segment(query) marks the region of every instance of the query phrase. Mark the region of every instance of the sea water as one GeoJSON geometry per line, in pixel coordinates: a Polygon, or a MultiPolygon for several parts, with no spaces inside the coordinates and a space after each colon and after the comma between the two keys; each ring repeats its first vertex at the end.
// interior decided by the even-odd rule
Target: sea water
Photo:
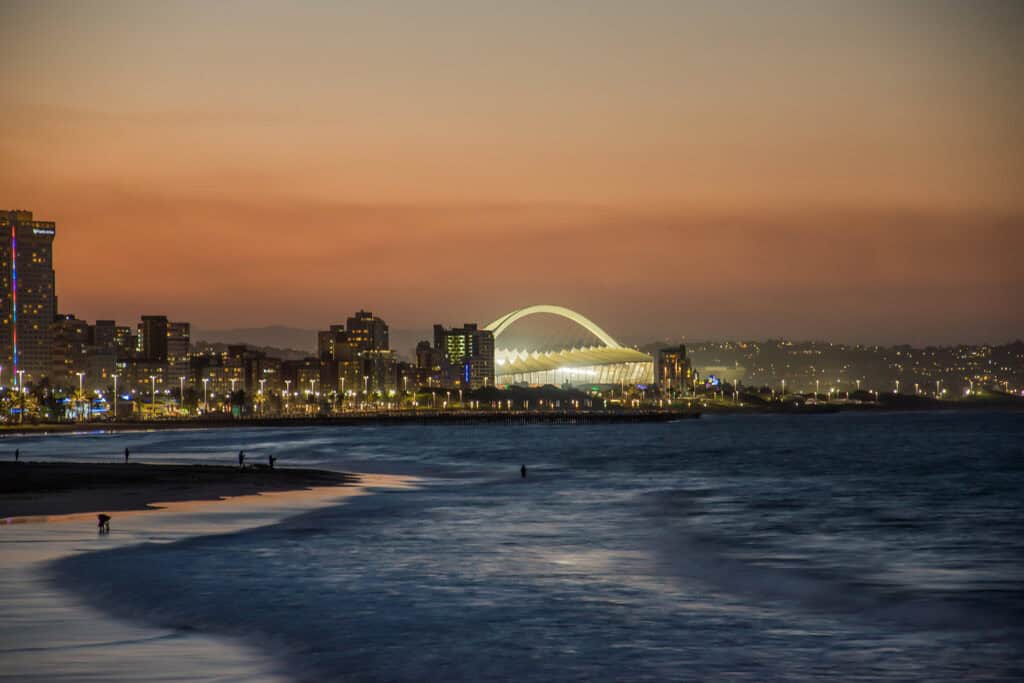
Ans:
{"type": "Polygon", "coordinates": [[[379,492],[240,532],[75,554],[47,565],[50,582],[101,611],[142,625],[236,640],[271,657],[282,675],[297,681],[515,680],[522,681],[1022,680],[1024,671],[1024,421],[1020,413],[949,413],[715,416],[666,424],[602,425],[339,427],[207,430],[18,439],[24,458],[116,459],[127,445],[139,461],[232,462],[241,447],[254,462],[274,453],[280,465],[419,475],[418,488],[379,492]]]}

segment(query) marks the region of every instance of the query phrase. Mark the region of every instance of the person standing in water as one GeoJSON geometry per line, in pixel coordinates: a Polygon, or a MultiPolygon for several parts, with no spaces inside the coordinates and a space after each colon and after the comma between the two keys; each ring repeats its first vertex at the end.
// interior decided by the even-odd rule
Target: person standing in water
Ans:
{"type": "Polygon", "coordinates": [[[127,463],[129,459],[129,454],[130,452],[128,448],[126,447],[124,451],[124,459],[125,463],[127,463]]]}
{"type": "Polygon", "coordinates": [[[268,455],[268,460],[269,468],[272,469],[274,468],[274,464],[276,460],[276,457],[271,454],[268,455]]]}
{"type": "Polygon", "coordinates": [[[520,472],[521,472],[521,478],[526,478],[527,474],[527,469],[525,465],[526,464],[522,464],[520,472]]]}
{"type": "Polygon", "coordinates": [[[20,449],[16,449],[15,452],[14,456],[15,462],[18,462],[20,458],[20,449]]]}
{"type": "Polygon", "coordinates": [[[238,460],[239,466],[240,468],[244,468],[244,463],[245,457],[244,450],[240,450],[238,456],[238,460]]]}

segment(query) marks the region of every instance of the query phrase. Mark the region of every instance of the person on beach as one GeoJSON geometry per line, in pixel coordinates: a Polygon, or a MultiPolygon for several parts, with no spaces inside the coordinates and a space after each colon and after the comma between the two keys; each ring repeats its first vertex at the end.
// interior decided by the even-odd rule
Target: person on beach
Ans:
{"type": "Polygon", "coordinates": [[[268,456],[268,460],[269,468],[272,469],[274,468],[274,464],[277,458],[271,454],[269,455],[268,456]]]}
{"type": "Polygon", "coordinates": [[[14,458],[15,462],[18,462],[20,457],[20,449],[16,449],[14,454],[15,456],[14,458]]]}
{"type": "Polygon", "coordinates": [[[525,465],[526,464],[522,464],[520,472],[521,472],[521,478],[526,478],[527,474],[527,469],[525,465]]]}
{"type": "Polygon", "coordinates": [[[130,450],[126,447],[124,451],[124,459],[125,463],[127,463],[129,459],[130,450]]]}
{"type": "Polygon", "coordinates": [[[98,521],[98,529],[100,534],[106,534],[110,532],[109,524],[111,517],[108,515],[102,513],[97,515],[98,521]]]}
{"type": "Polygon", "coordinates": [[[238,460],[239,466],[240,468],[244,468],[244,463],[245,457],[244,450],[240,450],[238,456],[238,460]]]}

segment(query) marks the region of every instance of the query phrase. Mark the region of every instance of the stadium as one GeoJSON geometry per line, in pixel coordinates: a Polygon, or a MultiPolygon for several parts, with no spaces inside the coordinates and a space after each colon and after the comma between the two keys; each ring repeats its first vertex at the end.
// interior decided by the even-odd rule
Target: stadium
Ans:
{"type": "Polygon", "coordinates": [[[650,355],[621,345],[599,326],[584,316],[565,307],[550,305],[535,305],[511,311],[486,326],[493,333],[495,341],[495,385],[500,386],[518,385],[593,386],[654,383],[653,359],[650,355]],[[525,318],[539,314],[551,314],[573,322],[595,338],[597,343],[586,345],[575,345],[569,348],[544,349],[528,348],[516,349],[503,346],[501,339],[512,325],[525,318]]]}

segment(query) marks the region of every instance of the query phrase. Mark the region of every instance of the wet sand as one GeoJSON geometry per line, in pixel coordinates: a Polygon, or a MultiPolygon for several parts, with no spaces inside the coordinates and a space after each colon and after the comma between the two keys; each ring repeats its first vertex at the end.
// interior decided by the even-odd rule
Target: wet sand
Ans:
{"type": "Polygon", "coordinates": [[[263,466],[241,468],[217,465],[177,465],[130,463],[11,462],[0,463],[0,520],[13,518],[151,509],[176,501],[205,501],[258,494],[350,485],[360,481],[356,475],[321,470],[278,468],[273,469],[263,466]]]}
{"type": "Polygon", "coordinates": [[[68,554],[97,551],[134,543],[170,543],[194,536],[225,533],[272,523],[319,506],[336,504],[352,496],[365,495],[375,488],[399,488],[414,485],[412,478],[376,474],[352,475],[317,470],[277,469],[271,472],[216,466],[62,463],[0,464],[0,510],[13,510],[12,502],[34,501],[29,509],[46,510],[37,516],[0,519],[0,683],[76,683],[99,680],[120,683],[142,680],[175,683],[185,680],[224,683],[282,683],[290,679],[264,647],[237,639],[138,624],[109,617],[87,605],[52,579],[46,568],[48,562],[68,554]],[[115,516],[110,534],[97,535],[94,502],[108,501],[103,510],[114,500],[134,506],[115,516]]]}

